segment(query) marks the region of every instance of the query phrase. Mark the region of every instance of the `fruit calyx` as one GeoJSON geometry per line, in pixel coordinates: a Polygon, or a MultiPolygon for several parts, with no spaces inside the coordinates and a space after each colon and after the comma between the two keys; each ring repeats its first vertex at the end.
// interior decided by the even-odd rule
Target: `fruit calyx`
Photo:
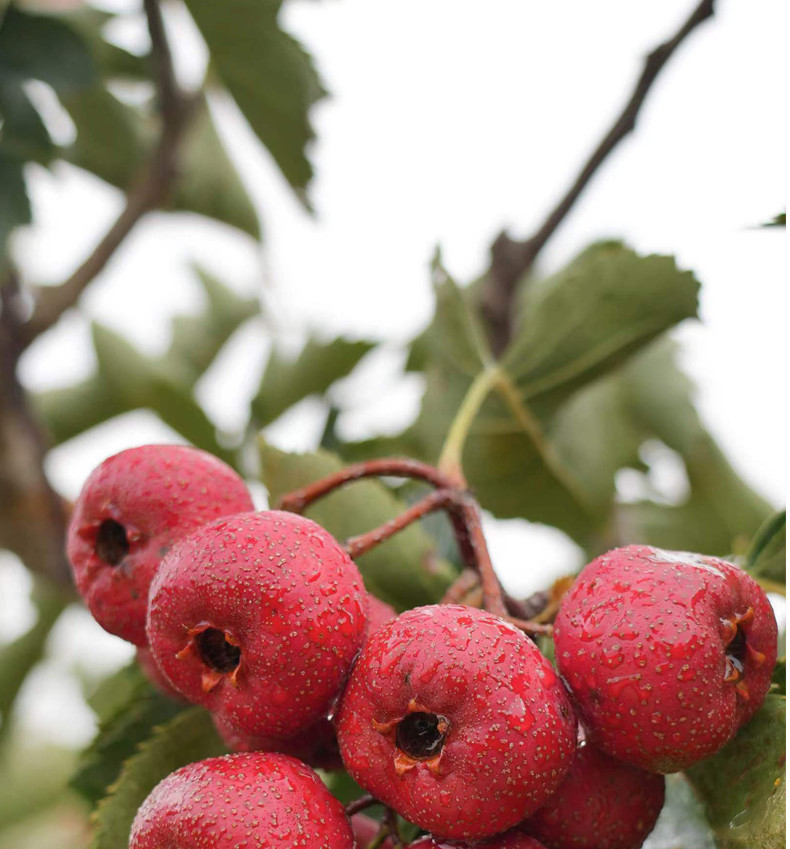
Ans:
{"type": "Polygon", "coordinates": [[[447,717],[432,712],[412,698],[408,706],[406,714],[398,719],[384,723],[373,720],[373,729],[395,741],[394,765],[396,773],[400,776],[422,763],[435,775],[440,775],[440,763],[451,724],[447,717]]]}
{"type": "Polygon", "coordinates": [[[228,631],[214,627],[211,623],[203,622],[193,628],[187,629],[188,641],[185,647],[175,655],[179,659],[184,659],[191,655],[195,655],[202,661],[204,668],[201,678],[202,690],[207,693],[214,689],[224,678],[228,678],[232,686],[238,688],[239,684],[238,678],[242,665],[241,642],[228,631]]]}
{"type": "Polygon", "coordinates": [[[751,647],[748,640],[748,630],[754,619],[754,610],[750,605],[744,613],[721,619],[722,635],[726,649],[725,681],[733,683],[739,696],[748,702],[750,696],[748,686],[744,680],[744,669],[747,662],[756,668],[762,666],[765,662],[766,658],[765,654],[751,647]]]}

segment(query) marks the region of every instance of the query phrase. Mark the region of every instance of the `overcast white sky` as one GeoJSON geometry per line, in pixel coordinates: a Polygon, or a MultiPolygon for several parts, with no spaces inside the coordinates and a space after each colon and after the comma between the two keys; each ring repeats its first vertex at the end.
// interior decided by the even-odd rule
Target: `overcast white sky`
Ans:
{"type": "MultiPolygon", "coordinates": [[[[83,301],[83,315],[71,315],[29,352],[23,364],[23,377],[33,389],[68,384],[92,370],[87,316],[118,329],[146,351],[165,347],[171,314],[196,308],[200,295],[185,263],[198,260],[240,291],[260,291],[281,340],[293,346],[308,332],[387,340],[391,344],[340,391],[353,408],[340,424],[354,438],[405,426],[417,409],[420,381],[398,377],[402,344],[422,328],[433,310],[426,264],[438,242],[450,270],[460,281],[472,279],[485,265],[489,243],[504,225],[522,237],[538,224],[622,105],[650,48],[673,31],[693,6],[689,0],[526,3],[519,0],[491,0],[483,5],[451,0],[326,0],[320,4],[298,0],[286,7],[286,24],[314,54],[332,97],[316,108],[314,218],[301,210],[266,154],[230,104],[214,103],[217,118],[263,219],[267,242],[263,253],[245,237],[198,218],[152,216],[140,226],[83,301]]],[[[719,0],[716,18],[695,33],[663,73],[633,135],[611,158],[543,256],[545,270],[556,268],[595,238],[619,236],[641,251],[673,253],[702,280],[702,321],[681,327],[685,364],[699,384],[702,414],[746,478],[777,505],[785,502],[787,402],[778,382],[786,345],[787,243],[783,232],[753,229],[786,207],[788,129],[784,72],[788,11],[783,0],[719,0]]],[[[17,236],[18,255],[33,280],[58,281],[83,257],[121,206],[120,194],[66,166],[30,173],[37,225],[17,236]]],[[[60,671],[89,647],[111,665],[127,655],[124,647],[77,613],[61,624],[53,646],[54,660],[28,691],[29,722],[42,727],[73,703],[69,740],[91,734],[90,716],[79,705],[75,684],[60,671]]],[[[515,522],[488,523],[495,562],[512,589],[526,592],[575,561],[577,553],[559,534],[515,522]],[[524,575],[525,551],[539,568],[524,575]]],[[[240,334],[199,386],[199,397],[221,427],[236,427],[257,380],[272,333],[256,324],[240,334]]],[[[74,496],[91,469],[107,455],[132,444],[173,438],[152,416],[136,413],[55,450],[49,470],[66,495],[74,496]]],[[[285,448],[311,448],[323,421],[309,402],[272,428],[272,439],[285,448]]],[[[25,583],[8,561],[0,562],[0,638],[24,626],[20,603],[25,583]]],[[[169,16],[184,80],[198,79],[204,56],[189,20],[169,16]]],[[[141,44],[142,26],[133,24],[117,35],[127,45],[141,44]]]]}

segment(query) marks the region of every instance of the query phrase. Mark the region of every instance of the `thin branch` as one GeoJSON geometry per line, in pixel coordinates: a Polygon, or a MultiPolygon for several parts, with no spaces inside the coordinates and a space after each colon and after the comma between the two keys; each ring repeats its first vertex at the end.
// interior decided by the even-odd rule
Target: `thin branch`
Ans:
{"type": "Polygon", "coordinates": [[[23,328],[25,345],[29,345],[36,337],[53,326],[66,311],[76,305],[81,295],[112,258],[114,254],[144,215],[161,205],[169,195],[176,177],[179,146],[196,102],[181,91],[176,81],[171,54],[157,0],[143,0],[151,39],[151,58],[154,66],[161,117],[160,136],[149,158],[128,193],[124,209],[86,260],[60,286],[39,288],[31,318],[23,328]]]}
{"type": "Polygon", "coordinates": [[[375,797],[370,794],[366,794],[362,796],[346,805],[345,810],[346,814],[349,818],[354,815],[375,805],[381,804],[375,797]]]}
{"type": "Polygon", "coordinates": [[[534,234],[524,241],[513,240],[504,233],[497,237],[491,248],[491,261],[481,306],[489,326],[489,338],[494,355],[500,355],[508,344],[512,329],[512,308],[517,282],[530,271],[539,253],[563,221],[600,167],[615,148],[635,127],[639,113],[655,81],[666,63],[695,28],[714,14],[714,0],[701,0],[674,36],[654,49],[646,58],[643,70],[627,103],[610,129],[593,152],[566,193],[534,234]]]}

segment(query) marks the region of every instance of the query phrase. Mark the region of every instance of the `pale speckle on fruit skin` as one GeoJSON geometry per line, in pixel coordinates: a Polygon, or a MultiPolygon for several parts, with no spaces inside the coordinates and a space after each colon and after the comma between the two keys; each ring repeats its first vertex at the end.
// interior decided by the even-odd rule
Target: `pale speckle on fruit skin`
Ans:
{"type": "Polygon", "coordinates": [[[188,446],[170,445],[145,445],[120,452],[101,463],[89,476],[75,504],[68,532],[67,551],[78,589],[96,620],[108,631],[139,646],[146,646],[145,623],[149,586],[165,552],[179,539],[197,528],[222,516],[254,510],[251,497],[241,477],[225,463],[208,453],[188,446]],[[108,518],[125,526],[131,544],[129,554],[118,566],[111,566],[100,559],[93,550],[98,528],[108,518]]]}
{"type": "Polygon", "coordinates": [[[665,781],[663,776],[645,771],[605,755],[590,744],[579,746],[569,773],[549,802],[522,825],[523,830],[537,838],[550,849],[639,849],[654,826],[664,803],[665,781]]]}
{"type": "Polygon", "coordinates": [[[576,720],[567,694],[548,662],[526,636],[500,619],[482,611],[455,605],[417,607],[385,625],[365,644],[350,677],[335,719],[344,764],[359,784],[414,823],[446,839],[486,838],[517,824],[546,801],[568,770],[576,744],[576,720]],[[399,776],[394,761],[396,746],[393,736],[374,729],[402,718],[414,700],[426,711],[445,716],[451,724],[439,764],[438,776],[422,762],[399,776]]]}
{"type": "Polygon", "coordinates": [[[167,777],[154,788],[138,811],[132,827],[129,849],[162,849],[167,846],[185,849],[355,849],[354,837],[342,806],[328,791],[315,773],[295,759],[284,755],[254,753],[231,755],[190,764],[167,777]]]}
{"type": "Polygon", "coordinates": [[[464,842],[442,840],[437,838],[429,837],[422,837],[408,845],[407,849],[547,849],[538,840],[517,830],[511,830],[504,833],[482,841],[476,841],[472,844],[464,842]]]}
{"type": "Polygon", "coordinates": [[[359,571],[336,540],[315,522],[292,513],[268,511],[224,518],[204,527],[180,542],[164,559],[151,587],[147,636],[159,666],[177,690],[220,716],[226,728],[239,734],[286,739],[328,715],[362,643],[367,619],[367,598],[359,571]],[[203,623],[233,635],[242,652],[236,687],[227,675],[210,691],[204,692],[201,679],[205,666],[197,652],[177,658],[189,641],[187,630],[203,623]]]}
{"type": "Polygon", "coordinates": [[[591,741],[608,754],[660,774],[679,771],[719,750],[758,709],[767,692],[776,658],[777,630],[773,612],[763,591],[742,569],[717,558],[662,551],[645,546],[629,546],[609,552],[585,567],[564,599],[555,624],[555,653],[559,669],[573,693],[591,741]],[[748,653],[744,663],[744,677],[749,693],[748,701],[739,694],[734,683],[726,681],[727,655],[721,624],[752,609],[755,614],[744,630],[748,646],[765,656],[760,664],[748,653]]]}

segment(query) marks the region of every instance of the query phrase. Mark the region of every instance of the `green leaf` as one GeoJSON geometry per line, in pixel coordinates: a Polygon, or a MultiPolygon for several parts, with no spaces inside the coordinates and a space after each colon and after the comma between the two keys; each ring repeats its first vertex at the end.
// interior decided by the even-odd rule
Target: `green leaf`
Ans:
{"type": "Polygon", "coordinates": [[[252,128],[272,155],[286,179],[302,198],[312,175],[312,168],[306,156],[306,147],[315,135],[309,120],[309,109],[325,94],[311,59],[295,39],[281,30],[278,20],[282,0],[225,0],[221,4],[210,0],[186,0],[186,4],[209,48],[213,68],[236,102],[252,128]]]}
{"type": "Polygon", "coordinates": [[[66,605],[64,598],[43,584],[39,584],[34,588],[33,599],[37,612],[36,622],[29,630],[11,642],[0,647],[0,717],[2,721],[0,728],[0,737],[6,737],[11,727],[10,716],[17,696],[28,675],[35,665],[42,659],[49,635],[66,605]]]}
{"type": "Polygon", "coordinates": [[[105,796],[109,787],[118,779],[125,761],[134,754],[140,744],[150,737],[155,727],[162,725],[186,709],[185,705],[166,697],[153,688],[139,670],[139,666],[135,663],[112,678],[113,687],[126,692],[124,701],[110,708],[101,722],[97,736],[90,745],[80,756],[76,771],[70,781],[70,785],[93,805],[105,796]]]}
{"type": "Polygon", "coordinates": [[[206,307],[200,314],[177,316],[172,321],[172,341],[165,361],[182,374],[185,382],[192,384],[206,371],[224,345],[242,324],[260,313],[260,306],[256,298],[243,298],[224,285],[212,274],[198,266],[193,267],[207,299],[206,307]]]}
{"type": "Polygon", "coordinates": [[[7,10],[0,26],[0,81],[20,83],[32,79],[43,81],[59,91],[88,86],[95,80],[95,69],[90,51],[76,31],[62,20],[51,16],[29,14],[12,5],[7,10]]]}
{"type": "Polygon", "coordinates": [[[550,278],[532,283],[526,288],[516,335],[503,357],[503,366],[540,416],[569,396],[573,391],[609,369],[680,321],[696,316],[699,285],[692,273],[679,271],[672,257],[654,255],[642,257],[618,242],[605,242],[592,245],[564,269],[550,278]]]}
{"type": "Polygon", "coordinates": [[[681,774],[666,775],[666,794],[665,803],[655,827],[644,843],[642,849],[715,849],[714,837],[705,819],[701,803],[695,796],[693,790],[681,774]]]}
{"type": "Polygon", "coordinates": [[[340,337],[328,343],[322,343],[310,338],[296,360],[286,360],[275,348],[271,353],[256,396],[252,403],[252,411],[256,425],[263,426],[275,420],[286,410],[310,395],[324,394],[334,382],[348,375],[373,347],[373,343],[362,341],[351,342],[340,337]]]}
{"type": "Polygon", "coordinates": [[[121,409],[147,408],[152,410],[167,424],[191,442],[230,463],[234,461],[233,453],[227,450],[218,442],[215,427],[192,396],[191,389],[176,381],[161,363],[143,356],[128,342],[110,330],[98,324],[94,324],[92,329],[100,376],[106,388],[116,398],[116,406],[121,409]]]}
{"type": "MultiPolygon", "coordinates": [[[[147,108],[150,104],[134,107],[121,101],[101,85],[62,97],[77,130],[77,139],[64,155],[67,160],[123,190],[129,189],[156,142],[157,121],[147,108]]],[[[255,238],[260,238],[260,228],[256,212],[234,166],[228,157],[218,135],[205,99],[196,104],[184,138],[179,169],[180,174],[166,208],[176,211],[197,213],[237,228],[255,238]]]]}
{"type": "Polygon", "coordinates": [[[768,221],[760,226],[767,227],[779,227],[786,228],[786,212],[782,212],[769,221],[768,221]]]}
{"type": "Polygon", "coordinates": [[[784,510],[767,519],[756,535],[746,556],[746,568],[752,576],[759,580],[765,579],[784,588],[786,580],[786,511],[784,510]]]}
{"type": "Polygon", "coordinates": [[[104,30],[111,22],[131,20],[134,13],[126,15],[113,13],[86,5],[82,5],[72,9],[66,10],[62,17],[83,39],[91,51],[95,65],[104,78],[137,81],[150,81],[152,76],[152,63],[149,55],[136,55],[104,39],[104,30]]]}
{"type": "Polygon", "coordinates": [[[139,807],[156,784],[168,775],[184,765],[226,753],[217,735],[209,714],[201,708],[196,707],[182,712],[169,722],[156,730],[153,734],[124,765],[120,777],[107,797],[98,805],[95,818],[96,830],[91,849],[120,849],[127,846],[132,823],[139,807]]]}
{"type": "MultiPolygon", "coordinates": [[[[437,602],[454,578],[457,571],[437,556],[434,544],[418,526],[413,525],[358,559],[358,564],[368,590],[400,610],[437,602]]],[[[317,502],[305,513],[341,540],[377,527],[403,512],[405,505],[383,484],[375,480],[362,480],[340,489],[317,502]]],[[[308,454],[289,454],[278,450],[260,439],[260,448],[263,482],[267,488],[272,502],[288,492],[324,477],[342,468],[343,464],[338,458],[324,451],[308,454]]]]}
{"type": "Polygon", "coordinates": [[[31,210],[24,179],[21,162],[15,157],[6,156],[0,148],[0,273],[6,262],[8,238],[15,227],[30,223],[31,219],[31,210]]]}
{"type": "Polygon", "coordinates": [[[770,694],[752,721],[739,732],[737,736],[718,753],[688,771],[689,778],[704,803],[707,817],[712,826],[720,849],[784,849],[786,824],[785,803],[785,729],[786,699],[781,696],[770,694]]]}
{"type": "Polygon", "coordinates": [[[38,112],[19,83],[3,83],[0,79],[0,150],[5,155],[23,161],[33,161],[46,165],[51,159],[54,148],[48,132],[38,112]]]}
{"type": "Polygon", "coordinates": [[[257,213],[245,188],[220,139],[205,100],[203,100],[194,115],[183,145],[180,166],[183,175],[176,185],[171,206],[176,211],[195,212],[237,228],[256,239],[261,239],[261,231],[257,213]]]}

